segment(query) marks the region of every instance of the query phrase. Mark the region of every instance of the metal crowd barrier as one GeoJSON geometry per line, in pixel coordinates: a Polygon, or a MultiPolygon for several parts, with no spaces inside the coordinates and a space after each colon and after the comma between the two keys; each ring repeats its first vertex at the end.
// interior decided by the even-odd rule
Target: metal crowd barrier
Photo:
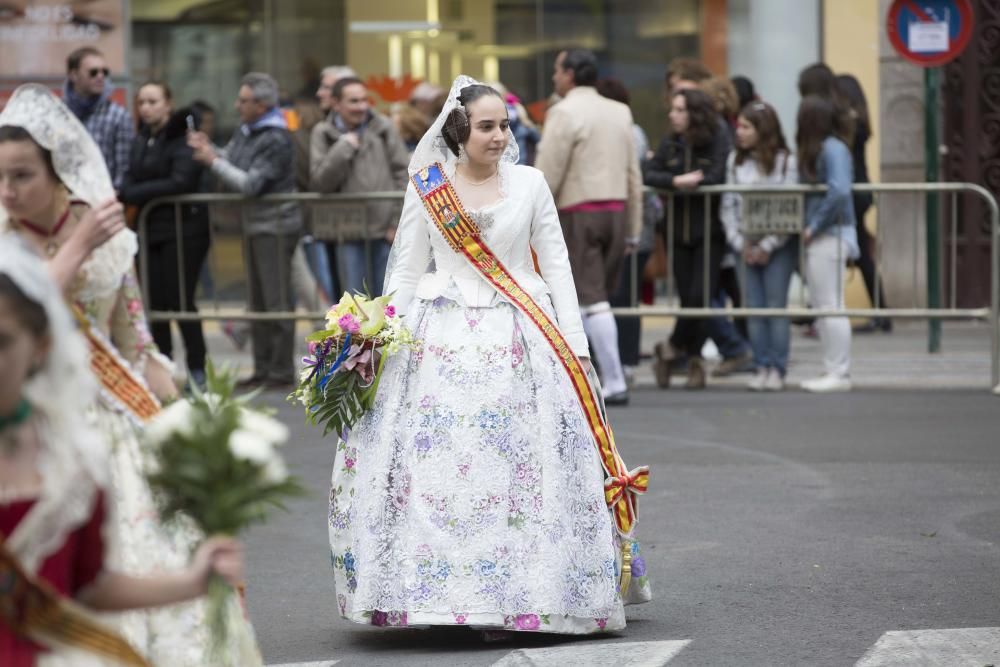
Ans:
{"type": "MultiPolygon", "coordinates": [[[[719,316],[812,318],[835,316],[904,319],[989,321],[991,328],[991,387],[1000,384],[1000,214],[996,198],[982,186],[972,183],[881,183],[853,185],[853,192],[872,192],[874,205],[878,208],[880,195],[946,193],[952,194],[951,231],[954,240],[958,222],[957,196],[964,193],[975,195],[984,201],[989,212],[991,249],[990,306],[977,308],[957,308],[957,243],[951,243],[950,307],[883,308],[879,302],[884,225],[877,225],[876,240],[874,303],[872,308],[817,309],[798,307],[783,308],[709,307],[686,308],[668,305],[638,306],[636,280],[631,281],[632,306],[614,308],[613,312],[620,316],[694,318],[719,316]]],[[[195,194],[156,199],[145,206],[138,219],[139,238],[145,240],[149,211],[164,204],[173,206],[178,242],[178,261],[182,312],[148,310],[149,320],[247,320],[251,321],[302,320],[322,320],[326,311],[296,311],[291,304],[283,311],[254,312],[244,308],[223,308],[216,295],[212,309],[199,306],[199,312],[184,312],[183,246],[181,206],[185,204],[226,205],[240,207],[240,227],[245,226],[247,207],[293,202],[313,211],[325,206],[327,215],[325,219],[310,215],[314,225],[304,231],[319,240],[337,240],[339,231],[334,219],[357,219],[359,208],[371,201],[402,201],[402,192],[374,192],[362,194],[335,194],[297,193],[248,198],[237,194],[195,194]]],[[[762,203],[760,219],[747,221],[753,234],[770,232],[797,234],[801,232],[805,195],[825,192],[826,187],[805,185],[763,186],[718,185],[701,187],[691,192],[661,191],[666,197],[703,197],[705,202],[702,224],[707,231],[711,226],[711,198],[728,193],[740,193],[746,203],[755,200],[762,203]]],[[[141,281],[144,298],[149,303],[148,249],[144,240],[140,246],[141,281]]],[[[669,201],[665,204],[667,254],[668,263],[673,256],[673,207],[669,201]]],[[[710,234],[705,234],[703,244],[705,255],[704,294],[709,296],[709,276],[710,234]]],[[[213,236],[207,263],[213,267],[214,245],[217,224],[209,225],[213,236]]],[[[918,275],[918,258],[915,250],[913,264],[914,286],[918,275]]],[[[671,293],[672,278],[668,270],[668,298],[671,293]]],[[[363,211],[359,216],[362,227],[367,229],[363,211]]],[[[923,232],[915,227],[914,240],[923,232]]]]}

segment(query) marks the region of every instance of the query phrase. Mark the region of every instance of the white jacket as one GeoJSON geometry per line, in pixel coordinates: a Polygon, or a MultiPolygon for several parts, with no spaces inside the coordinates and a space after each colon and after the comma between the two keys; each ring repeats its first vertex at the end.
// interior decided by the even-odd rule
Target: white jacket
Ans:
{"type": "MultiPolygon", "coordinates": [[[[529,166],[501,164],[500,179],[502,201],[483,210],[493,218],[492,224],[482,230],[484,240],[518,283],[540,306],[547,309],[549,298],[560,329],[574,353],[580,356],[590,356],[563,234],[552,195],[541,172],[529,166]],[[533,248],[542,275],[535,271],[531,253],[533,248]]],[[[473,267],[465,257],[451,248],[426,212],[411,182],[405,194],[402,214],[394,246],[394,260],[384,291],[393,294],[392,303],[400,313],[405,313],[414,298],[430,300],[443,295],[453,280],[468,307],[489,307],[495,302],[497,291],[473,267]]]]}

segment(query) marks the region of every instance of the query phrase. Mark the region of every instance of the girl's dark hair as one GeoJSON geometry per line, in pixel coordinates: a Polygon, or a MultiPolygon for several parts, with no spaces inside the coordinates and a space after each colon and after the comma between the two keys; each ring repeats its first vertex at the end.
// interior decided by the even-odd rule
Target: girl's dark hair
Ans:
{"type": "Polygon", "coordinates": [[[699,89],[682,89],[674,94],[672,98],[678,96],[684,97],[686,107],[689,117],[689,125],[683,137],[687,144],[693,147],[702,146],[710,143],[721,129],[719,117],[712,100],[705,92],[699,89]]]}
{"type": "Polygon", "coordinates": [[[5,299],[13,309],[15,316],[20,323],[24,327],[36,338],[40,338],[48,333],[49,325],[48,317],[43,306],[28,297],[18,286],[9,275],[0,272],[0,299],[5,299]]]}
{"type": "Polygon", "coordinates": [[[772,106],[763,102],[755,101],[745,106],[740,113],[740,117],[744,118],[756,129],[758,136],[757,144],[751,149],[736,148],[735,163],[742,164],[748,157],[752,157],[757,163],[764,175],[769,175],[774,171],[779,153],[788,153],[788,147],[783,134],[778,115],[772,106]]]}
{"type": "Polygon", "coordinates": [[[736,90],[739,100],[739,108],[742,109],[747,106],[750,102],[755,101],[757,97],[753,82],[747,76],[737,75],[730,78],[730,80],[736,90]]]}
{"type": "Polygon", "coordinates": [[[10,125],[0,126],[0,143],[11,142],[29,142],[35,146],[39,152],[50,176],[55,180],[61,182],[61,180],[55,170],[51,152],[37,143],[28,131],[22,127],[10,125]]]}
{"type": "Polygon", "coordinates": [[[616,78],[608,77],[599,79],[596,83],[595,87],[598,93],[604,97],[620,102],[626,105],[630,105],[630,94],[628,89],[622,81],[616,78]]]}
{"type": "Polygon", "coordinates": [[[839,92],[842,97],[849,105],[854,113],[858,128],[863,127],[870,131],[870,121],[868,105],[865,95],[858,79],[852,75],[848,74],[836,75],[836,85],[839,92]]]}
{"type": "Polygon", "coordinates": [[[492,95],[503,101],[503,97],[492,87],[481,84],[474,84],[462,88],[458,97],[459,106],[455,107],[445,119],[442,129],[442,135],[446,144],[455,156],[459,155],[460,148],[469,138],[471,131],[468,108],[471,103],[485,96],[492,95]]]}
{"type": "Polygon", "coordinates": [[[814,95],[824,98],[832,104],[835,112],[834,133],[849,146],[853,145],[853,140],[855,132],[855,114],[851,111],[851,106],[841,93],[837,83],[836,77],[830,67],[823,63],[816,63],[807,67],[800,72],[798,83],[799,94],[803,97],[814,95]]]}
{"type": "Polygon", "coordinates": [[[824,141],[827,137],[835,136],[835,108],[829,100],[817,95],[808,95],[802,99],[798,110],[796,139],[798,158],[798,169],[804,182],[815,182],[817,175],[817,162],[824,141]]]}

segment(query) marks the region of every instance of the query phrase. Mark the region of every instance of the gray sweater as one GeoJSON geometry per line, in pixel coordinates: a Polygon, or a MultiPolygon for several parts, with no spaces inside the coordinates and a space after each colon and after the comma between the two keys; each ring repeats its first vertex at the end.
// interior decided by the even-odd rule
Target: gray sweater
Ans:
{"type": "MultiPolygon", "coordinates": [[[[269,194],[296,192],[294,145],[279,110],[274,108],[253,124],[240,126],[210,168],[225,189],[241,193],[253,197],[269,194]]],[[[299,204],[290,203],[258,205],[251,203],[246,206],[245,231],[249,234],[298,234],[302,227],[302,216],[299,204]]]]}
{"type": "MultiPolygon", "coordinates": [[[[339,128],[334,114],[313,128],[310,149],[310,169],[311,185],[314,190],[325,193],[358,193],[382,191],[404,191],[408,180],[409,154],[404,143],[389,119],[379,113],[372,113],[361,133],[360,146],[356,148],[344,138],[344,130],[339,128]]],[[[395,227],[398,223],[401,207],[399,201],[380,201],[352,207],[359,215],[341,215],[339,222],[340,237],[348,240],[365,238],[376,239],[384,237],[389,227],[395,227]]]]}

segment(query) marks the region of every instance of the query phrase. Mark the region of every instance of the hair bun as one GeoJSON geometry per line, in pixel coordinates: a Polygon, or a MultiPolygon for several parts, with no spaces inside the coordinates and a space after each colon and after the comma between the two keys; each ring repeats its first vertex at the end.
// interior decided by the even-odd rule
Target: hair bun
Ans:
{"type": "Polygon", "coordinates": [[[442,135],[448,148],[457,156],[459,155],[460,147],[463,144],[469,139],[471,128],[468,116],[464,107],[460,105],[454,108],[448,115],[444,122],[442,129],[442,135]]]}

